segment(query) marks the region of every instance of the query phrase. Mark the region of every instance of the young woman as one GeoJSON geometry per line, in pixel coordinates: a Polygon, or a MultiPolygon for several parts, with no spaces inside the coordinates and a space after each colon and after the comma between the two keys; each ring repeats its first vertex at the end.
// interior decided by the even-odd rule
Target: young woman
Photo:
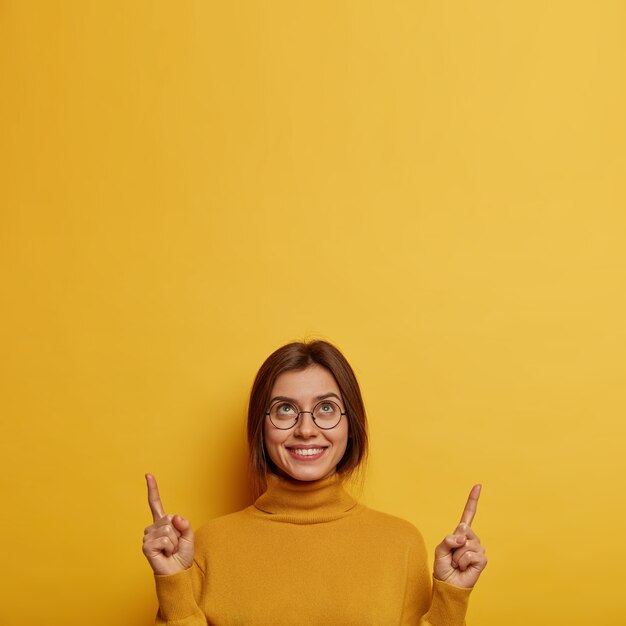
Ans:
{"type": "Polygon", "coordinates": [[[159,607],[156,625],[180,626],[380,625],[463,626],[470,592],[487,562],[483,547],[471,527],[481,487],[473,486],[459,524],[436,548],[432,586],[422,535],[409,523],[359,504],[343,489],[343,482],[364,461],[367,450],[366,414],[357,380],[348,362],[334,346],[323,341],[291,343],[275,351],[260,368],[251,391],[247,426],[251,476],[260,495],[252,507],[214,520],[200,528],[195,537],[188,519],[165,513],[154,476],[147,474],[148,498],[154,523],[145,529],[143,551],[154,571],[159,607]]]}

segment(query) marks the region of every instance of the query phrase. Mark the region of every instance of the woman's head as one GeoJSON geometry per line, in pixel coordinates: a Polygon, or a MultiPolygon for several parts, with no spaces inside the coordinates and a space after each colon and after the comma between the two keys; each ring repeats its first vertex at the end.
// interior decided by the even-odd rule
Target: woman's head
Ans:
{"type": "Polygon", "coordinates": [[[250,471],[257,491],[263,490],[267,473],[284,473],[298,480],[316,480],[335,472],[348,476],[362,463],[367,453],[367,437],[366,416],[359,386],[352,368],[338,349],[324,341],[290,343],[278,349],[268,357],[259,370],[252,387],[248,411],[247,431],[250,454],[250,471]]]}

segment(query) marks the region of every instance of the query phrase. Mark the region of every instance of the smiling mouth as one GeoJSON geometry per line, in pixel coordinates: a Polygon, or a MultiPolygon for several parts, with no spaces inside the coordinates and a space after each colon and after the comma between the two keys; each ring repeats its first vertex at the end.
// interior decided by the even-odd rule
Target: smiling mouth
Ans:
{"type": "Polygon", "coordinates": [[[322,454],[328,449],[324,447],[313,447],[311,448],[287,448],[288,452],[293,456],[299,459],[314,460],[322,456],[322,454]]]}

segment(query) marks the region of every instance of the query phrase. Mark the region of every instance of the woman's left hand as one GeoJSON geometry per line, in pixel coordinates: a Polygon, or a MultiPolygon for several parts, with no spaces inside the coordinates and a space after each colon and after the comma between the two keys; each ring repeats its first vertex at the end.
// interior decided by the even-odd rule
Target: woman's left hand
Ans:
{"type": "Polygon", "coordinates": [[[478,537],[472,530],[471,525],[477,509],[477,505],[482,485],[475,485],[472,489],[459,524],[452,535],[448,535],[435,549],[434,578],[459,587],[470,588],[474,586],[487,563],[486,555],[478,537]]]}

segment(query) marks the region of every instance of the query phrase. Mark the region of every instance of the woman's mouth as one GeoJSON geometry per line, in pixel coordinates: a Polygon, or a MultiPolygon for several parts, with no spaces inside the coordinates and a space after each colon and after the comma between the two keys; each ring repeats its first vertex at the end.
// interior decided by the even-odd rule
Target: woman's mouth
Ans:
{"type": "Polygon", "coordinates": [[[323,455],[327,448],[323,447],[312,447],[308,448],[286,448],[291,456],[299,460],[306,461],[311,461],[316,460],[323,455]]]}

